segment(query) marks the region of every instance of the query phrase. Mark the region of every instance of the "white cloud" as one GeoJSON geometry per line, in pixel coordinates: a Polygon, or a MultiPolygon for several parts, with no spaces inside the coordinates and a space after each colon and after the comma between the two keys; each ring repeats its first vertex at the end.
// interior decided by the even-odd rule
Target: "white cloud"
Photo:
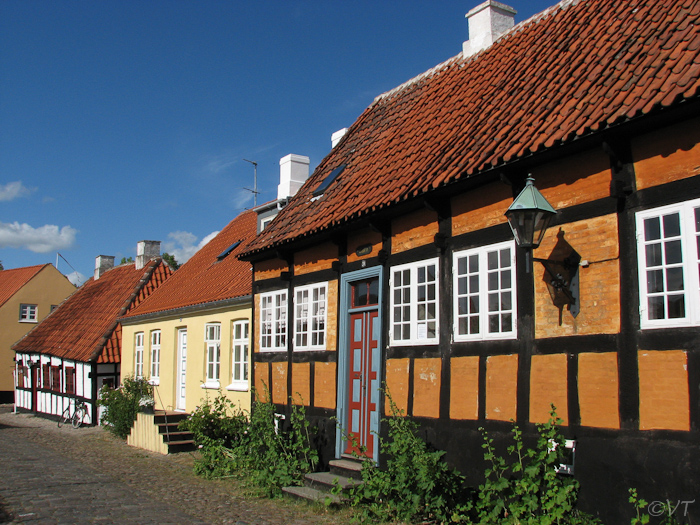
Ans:
{"type": "Polygon", "coordinates": [[[69,274],[66,274],[67,279],[73,284],[78,287],[82,285],[87,279],[88,278],[79,272],[75,271],[69,274]]]}
{"type": "Polygon", "coordinates": [[[165,242],[163,246],[163,252],[173,255],[179,264],[183,264],[189,260],[196,252],[204,246],[220,232],[218,231],[213,232],[206,236],[198,243],[195,235],[189,232],[181,231],[178,231],[167,234],[172,241],[165,242]]]}
{"type": "Polygon", "coordinates": [[[30,194],[32,190],[24,186],[21,181],[15,181],[4,185],[0,185],[0,201],[10,201],[30,194]]]}
{"type": "Polygon", "coordinates": [[[17,222],[11,223],[4,223],[0,222],[0,247],[8,247],[26,249],[36,253],[46,253],[57,250],[71,248],[75,244],[76,238],[77,230],[69,226],[65,226],[61,228],[55,225],[45,225],[38,228],[34,228],[26,223],[21,224],[17,222]]]}

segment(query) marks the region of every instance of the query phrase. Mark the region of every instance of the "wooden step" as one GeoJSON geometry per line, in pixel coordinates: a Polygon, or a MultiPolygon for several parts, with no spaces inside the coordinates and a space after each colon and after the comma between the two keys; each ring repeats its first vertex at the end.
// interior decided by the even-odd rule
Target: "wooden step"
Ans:
{"type": "Polygon", "coordinates": [[[299,487],[295,486],[281,488],[283,493],[298,499],[300,499],[312,502],[325,504],[328,503],[337,505],[343,503],[340,497],[331,493],[306,486],[299,487]]]}
{"type": "Polygon", "coordinates": [[[188,452],[194,451],[197,448],[193,440],[183,440],[179,441],[172,441],[167,443],[168,451],[169,454],[173,453],[188,452]]]}

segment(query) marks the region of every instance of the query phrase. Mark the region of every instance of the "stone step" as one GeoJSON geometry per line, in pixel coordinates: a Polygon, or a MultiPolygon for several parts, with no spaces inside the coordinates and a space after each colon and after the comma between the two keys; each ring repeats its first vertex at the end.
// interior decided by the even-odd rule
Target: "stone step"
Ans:
{"type": "Polygon", "coordinates": [[[294,486],[282,488],[283,493],[296,498],[312,502],[325,504],[328,500],[329,503],[337,505],[342,503],[341,498],[328,492],[305,486],[300,487],[294,486]]]}
{"type": "Polygon", "coordinates": [[[330,473],[337,476],[342,476],[358,480],[362,479],[361,469],[362,471],[362,462],[358,460],[354,459],[343,458],[329,461],[330,473]]]}
{"type": "Polygon", "coordinates": [[[345,476],[333,474],[329,472],[317,472],[315,473],[310,473],[305,475],[305,486],[325,491],[329,491],[334,488],[337,482],[343,490],[346,490],[348,487],[359,484],[358,480],[353,479],[345,476]]]}

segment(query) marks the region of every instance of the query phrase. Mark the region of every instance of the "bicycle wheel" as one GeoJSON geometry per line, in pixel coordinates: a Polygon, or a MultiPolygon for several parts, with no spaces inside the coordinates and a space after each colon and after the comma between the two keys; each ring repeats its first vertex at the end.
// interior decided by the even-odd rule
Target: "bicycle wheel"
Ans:
{"type": "Polygon", "coordinates": [[[71,421],[73,428],[77,428],[76,429],[80,427],[83,421],[84,413],[84,408],[82,407],[78,407],[74,413],[72,418],[71,421]]]}
{"type": "Polygon", "coordinates": [[[61,417],[59,418],[58,423],[58,428],[60,428],[67,422],[71,420],[70,409],[70,407],[67,407],[64,411],[61,417]]]}

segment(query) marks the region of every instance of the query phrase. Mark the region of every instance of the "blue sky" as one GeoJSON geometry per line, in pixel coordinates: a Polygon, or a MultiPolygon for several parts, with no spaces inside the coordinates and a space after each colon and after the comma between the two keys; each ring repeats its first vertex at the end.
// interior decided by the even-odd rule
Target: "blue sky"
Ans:
{"type": "MultiPolygon", "coordinates": [[[[330,150],[330,134],[353,123],[375,97],[459,53],[468,35],[465,13],[480,3],[461,0],[429,0],[179,1],[3,0],[0,4],[0,260],[6,269],[55,262],[60,252],[59,271],[91,276],[96,255],[134,256],[138,240],[158,240],[182,262],[241,211],[252,206],[253,166],[242,159],[258,162],[258,204],[276,198],[280,158],[290,153],[310,156],[312,170],[330,150]]],[[[517,10],[516,24],[554,4],[555,0],[505,1],[517,10]]]]}

